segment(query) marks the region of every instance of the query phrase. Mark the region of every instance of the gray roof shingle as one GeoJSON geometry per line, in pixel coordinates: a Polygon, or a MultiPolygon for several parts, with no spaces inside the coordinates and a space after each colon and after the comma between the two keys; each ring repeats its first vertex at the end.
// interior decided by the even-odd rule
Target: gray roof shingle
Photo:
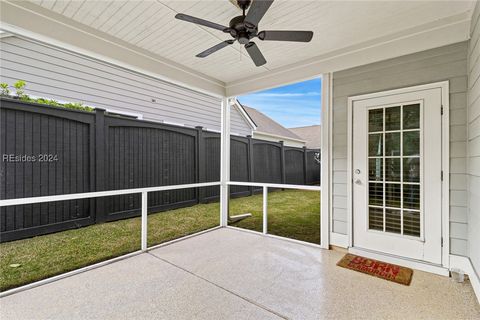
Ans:
{"type": "Polygon", "coordinates": [[[279,136],[284,137],[300,140],[304,140],[303,139],[291,131],[264,114],[256,109],[243,105],[242,106],[248,115],[257,127],[257,131],[279,136]]]}
{"type": "Polygon", "coordinates": [[[305,126],[303,127],[289,128],[290,132],[291,131],[302,138],[302,139],[306,141],[306,147],[312,149],[317,149],[321,148],[321,125],[314,125],[310,126],[305,126]]]}

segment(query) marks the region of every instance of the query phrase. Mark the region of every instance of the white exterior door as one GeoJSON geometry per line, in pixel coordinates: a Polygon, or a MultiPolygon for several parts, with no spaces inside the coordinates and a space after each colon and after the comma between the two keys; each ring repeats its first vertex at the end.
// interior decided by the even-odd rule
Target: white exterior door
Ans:
{"type": "Polygon", "coordinates": [[[441,102],[442,93],[440,88],[394,94],[353,101],[352,143],[353,215],[353,246],[360,248],[386,254],[438,264],[442,263],[442,128],[441,102]]]}

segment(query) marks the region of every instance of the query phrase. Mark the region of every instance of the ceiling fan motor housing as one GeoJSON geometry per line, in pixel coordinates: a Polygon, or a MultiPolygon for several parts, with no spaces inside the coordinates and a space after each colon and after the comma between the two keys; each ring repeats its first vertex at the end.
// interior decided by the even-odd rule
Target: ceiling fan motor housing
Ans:
{"type": "Polygon", "coordinates": [[[176,13],[175,18],[202,26],[222,31],[229,34],[233,38],[224,41],[196,55],[195,57],[204,58],[234,43],[237,41],[244,46],[247,52],[257,67],[261,66],[268,63],[257,45],[251,40],[256,37],[262,41],[281,41],[310,42],[313,36],[313,31],[271,30],[258,32],[258,25],[261,20],[274,1],[275,0],[229,0],[242,10],[242,15],[234,17],[227,26],[192,16],[181,13],[176,13]],[[245,13],[248,7],[248,14],[245,13]]]}
{"type": "Polygon", "coordinates": [[[257,35],[258,30],[256,27],[252,29],[247,27],[244,21],[246,16],[238,16],[233,18],[230,22],[229,27],[226,31],[228,31],[233,38],[237,39],[240,44],[246,44],[253,38],[257,35]]]}

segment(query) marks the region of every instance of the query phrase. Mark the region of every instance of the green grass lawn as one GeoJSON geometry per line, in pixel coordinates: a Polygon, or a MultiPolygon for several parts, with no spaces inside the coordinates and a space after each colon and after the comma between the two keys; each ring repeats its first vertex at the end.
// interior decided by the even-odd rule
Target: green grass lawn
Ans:
{"type": "MultiPolygon", "coordinates": [[[[69,271],[131,252],[140,250],[140,217],[99,224],[37,237],[0,244],[0,291],[2,291],[69,271]]],[[[269,194],[269,233],[316,243],[320,242],[319,192],[303,191],[278,191],[269,194]]],[[[219,203],[210,203],[148,215],[148,246],[161,243],[219,225],[219,203]]],[[[230,203],[230,215],[251,212],[252,216],[233,225],[238,227],[262,231],[262,194],[256,196],[233,199],[230,203]]]]}

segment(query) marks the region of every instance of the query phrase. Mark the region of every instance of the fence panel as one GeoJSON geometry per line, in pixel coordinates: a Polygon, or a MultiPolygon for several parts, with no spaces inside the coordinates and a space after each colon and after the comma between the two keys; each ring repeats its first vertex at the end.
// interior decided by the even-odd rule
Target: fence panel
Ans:
{"type": "MultiPolygon", "coordinates": [[[[2,159],[0,170],[0,198],[4,199],[95,191],[220,181],[220,134],[204,131],[201,127],[188,128],[106,114],[101,108],[93,112],[86,112],[22,102],[18,100],[1,98],[1,130],[0,149],[2,157],[15,156],[37,156],[37,161],[9,161],[2,159]],[[38,161],[38,155],[56,155],[57,161],[38,161]]],[[[139,215],[140,196],[130,195],[93,200],[80,200],[19,206],[12,208],[0,208],[0,241],[8,241],[83,226],[97,222],[108,221],[139,215]]],[[[320,182],[320,165],[315,159],[316,150],[286,147],[281,143],[261,140],[245,137],[231,136],[231,180],[249,182],[312,184],[320,182]]],[[[188,189],[149,194],[148,212],[155,212],[219,200],[219,187],[207,187],[196,190],[188,189]]],[[[255,190],[247,186],[232,186],[230,192],[233,197],[251,195],[255,190]]]]}
{"type": "Polygon", "coordinates": [[[311,150],[307,150],[307,175],[306,184],[320,184],[320,163],[318,159],[319,159],[320,150],[319,150],[309,149],[311,150]],[[318,155],[318,158],[315,156],[318,155]]]}
{"type": "Polygon", "coordinates": [[[304,149],[298,148],[285,148],[285,166],[286,184],[296,184],[300,185],[306,183],[305,178],[306,180],[306,164],[305,157],[306,157],[304,149]]]}
{"type": "MultiPolygon", "coordinates": [[[[221,151],[220,134],[208,132],[203,132],[205,152],[204,151],[205,159],[205,164],[204,168],[206,180],[200,182],[212,182],[220,180],[220,173],[221,151]]],[[[215,187],[206,187],[205,190],[205,201],[211,201],[215,200],[219,198],[219,188],[215,187]]]]}
{"type": "MultiPolygon", "coordinates": [[[[2,155],[0,170],[0,179],[1,183],[0,198],[4,199],[63,194],[93,191],[93,159],[94,114],[78,111],[68,111],[50,107],[46,107],[14,100],[2,100],[0,113],[1,125],[1,136],[0,151],[2,155]]],[[[95,217],[91,200],[77,200],[53,203],[37,204],[0,208],[1,242],[31,236],[48,231],[54,231],[91,224],[95,217]]]]}
{"type": "MultiPolygon", "coordinates": [[[[196,144],[197,134],[196,130],[176,127],[155,123],[105,116],[106,131],[106,180],[106,190],[123,189],[195,183],[197,170],[196,165],[196,144]]],[[[150,193],[148,205],[149,211],[159,211],[191,205],[198,201],[194,189],[187,189],[156,193],[150,193]]],[[[138,210],[140,201],[140,195],[129,195],[110,198],[105,205],[106,220],[113,220],[141,214],[138,210]]]]}

